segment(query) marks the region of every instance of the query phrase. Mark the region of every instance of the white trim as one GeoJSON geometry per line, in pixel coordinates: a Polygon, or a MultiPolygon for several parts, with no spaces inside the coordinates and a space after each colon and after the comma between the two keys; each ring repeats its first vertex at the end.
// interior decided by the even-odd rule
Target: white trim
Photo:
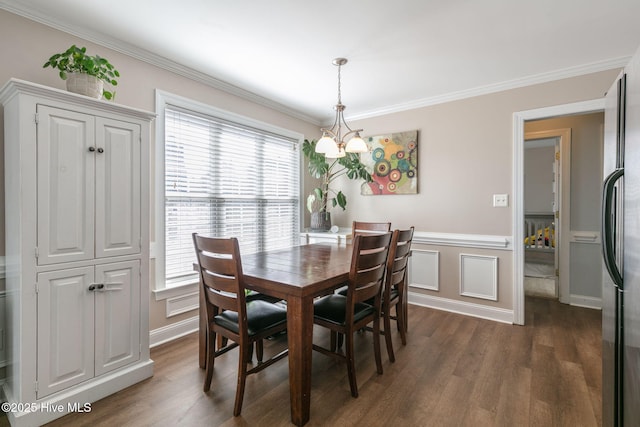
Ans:
{"type": "MultiPolygon", "coordinates": [[[[43,13],[21,4],[16,1],[0,0],[0,8],[15,14],[124,54],[176,74],[285,114],[318,126],[326,124],[321,120],[284,105],[218,79],[130,44],[126,42],[86,28],[71,27],[55,20],[43,13]]],[[[582,65],[477,87],[370,110],[347,116],[347,120],[360,120],[449,102],[527,86],[624,67],[629,63],[630,55],[582,65]]]]}
{"type": "MultiPolygon", "coordinates": [[[[598,111],[603,111],[605,106],[604,98],[594,100],[548,107],[518,112],[513,113],[513,141],[512,190],[513,198],[512,236],[524,236],[524,226],[521,220],[524,214],[524,201],[523,197],[524,185],[523,167],[524,149],[524,122],[528,120],[541,119],[565,115],[598,111]]],[[[524,250],[523,245],[515,245],[513,259],[513,303],[514,323],[524,325],[524,250]]]]}
{"type": "Polygon", "coordinates": [[[460,253],[459,258],[460,295],[464,296],[497,301],[498,291],[498,257],[481,255],[460,253]]]}
{"type": "Polygon", "coordinates": [[[98,108],[106,112],[117,114],[125,114],[129,117],[145,120],[153,120],[155,117],[155,113],[140,109],[134,108],[108,101],[97,99],[63,90],[19,79],[15,78],[11,78],[3,86],[0,90],[1,95],[0,104],[5,104],[12,97],[19,93],[23,93],[50,100],[64,102],[70,102],[75,105],[90,108],[98,108]]]}
{"type": "MultiPolygon", "coordinates": [[[[155,161],[155,203],[155,240],[154,245],[155,267],[155,282],[151,287],[156,293],[156,300],[161,299],[162,290],[167,288],[165,281],[165,170],[165,107],[170,105],[196,111],[222,119],[286,137],[296,140],[301,147],[304,140],[304,135],[300,133],[218,108],[210,105],[157,89],[155,93],[155,108],[157,116],[156,122],[155,161]]],[[[300,226],[304,217],[302,210],[303,198],[301,193],[299,207],[300,211],[300,226]]],[[[172,293],[172,296],[185,295],[184,289],[181,293],[172,293]]],[[[300,191],[302,191],[303,185],[301,180],[300,191]]]]}
{"type": "Polygon", "coordinates": [[[487,85],[417,100],[388,106],[382,108],[370,110],[347,116],[348,120],[357,120],[369,118],[446,103],[450,102],[508,90],[584,75],[623,67],[627,65],[631,57],[626,56],[563,69],[487,85]]]}
{"type": "Polygon", "coordinates": [[[483,249],[512,250],[512,238],[508,236],[485,235],[467,234],[439,233],[433,232],[414,232],[413,243],[435,245],[463,247],[469,247],[483,249]]]}
{"type": "MultiPolygon", "coordinates": [[[[11,426],[40,426],[66,415],[72,406],[78,404],[92,403],[142,381],[153,376],[153,370],[154,362],[148,359],[139,361],[95,378],[95,381],[87,381],[53,394],[37,402],[40,408],[45,407],[55,407],[62,406],[63,411],[59,412],[42,410],[25,412],[7,412],[6,415],[11,426]]],[[[16,403],[8,382],[3,385],[3,393],[8,402],[16,403]]],[[[33,388],[33,382],[29,385],[33,388]]]]}
{"type": "Polygon", "coordinates": [[[439,256],[440,252],[435,250],[411,249],[411,256],[409,259],[409,272],[408,277],[409,287],[429,290],[434,291],[439,291],[439,256]],[[427,269],[427,277],[418,277],[418,274],[414,272],[418,265],[427,269]],[[417,279],[425,283],[416,283],[417,279]],[[431,270],[429,275],[429,269],[431,270]]]}
{"type": "Polygon", "coordinates": [[[182,337],[199,330],[199,316],[194,316],[178,322],[162,327],[150,331],[150,348],[169,342],[182,337]]]}
{"type": "Polygon", "coordinates": [[[0,0],[0,8],[31,20],[108,48],[178,75],[225,92],[254,103],[274,110],[315,125],[320,126],[320,120],[277,102],[218,79],[214,77],[130,44],[123,40],[93,31],[88,28],[80,28],[76,26],[68,26],[53,19],[49,16],[13,1],[0,0]]]}
{"type": "Polygon", "coordinates": [[[573,295],[573,293],[570,297],[570,304],[573,306],[601,310],[602,308],[602,298],[590,297],[591,296],[573,295]]]}
{"type": "Polygon", "coordinates": [[[199,308],[199,293],[197,290],[196,292],[190,293],[172,298],[168,298],[166,301],[166,318],[169,318],[179,314],[195,310],[199,308]]]}
{"type": "Polygon", "coordinates": [[[513,323],[514,314],[512,310],[471,303],[467,302],[432,296],[414,292],[408,292],[408,302],[412,304],[474,317],[486,319],[509,324],[513,323]]]}
{"type": "Polygon", "coordinates": [[[570,243],[583,244],[594,244],[598,245],[601,244],[601,236],[599,231],[583,231],[571,230],[570,243]]]}
{"type": "Polygon", "coordinates": [[[195,280],[195,282],[182,285],[157,289],[152,289],[151,291],[154,295],[156,301],[165,300],[182,296],[196,292],[198,292],[198,288],[199,282],[195,280]]]}

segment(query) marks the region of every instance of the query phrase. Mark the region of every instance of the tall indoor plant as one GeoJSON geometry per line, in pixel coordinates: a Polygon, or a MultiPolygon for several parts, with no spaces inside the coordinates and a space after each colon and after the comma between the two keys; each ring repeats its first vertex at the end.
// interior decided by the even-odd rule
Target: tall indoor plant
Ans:
{"type": "Polygon", "coordinates": [[[65,51],[52,55],[49,59],[43,66],[43,68],[50,67],[58,69],[60,78],[67,81],[67,90],[98,98],[104,97],[105,99],[110,100],[115,96],[115,92],[104,90],[103,82],[113,86],[117,85],[117,79],[120,75],[113,65],[105,58],[95,55],[88,55],[86,52],[86,47],[79,48],[75,45],[73,45],[65,51]]]}
{"type": "Polygon", "coordinates": [[[343,175],[350,179],[355,180],[361,179],[367,182],[372,182],[371,175],[360,161],[359,154],[346,153],[345,157],[334,159],[327,159],[324,154],[315,152],[316,140],[305,140],[303,144],[303,153],[308,161],[308,170],[311,176],[321,180],[320,186],[316,187],[307,199],[307,208],[311,214],[311,229],[318,230],[328,230],[331,226],[330,209],[337,206],[345,210],[347,203],[346,197],[342,191],[331,186],[334,180],[343,175]]]}

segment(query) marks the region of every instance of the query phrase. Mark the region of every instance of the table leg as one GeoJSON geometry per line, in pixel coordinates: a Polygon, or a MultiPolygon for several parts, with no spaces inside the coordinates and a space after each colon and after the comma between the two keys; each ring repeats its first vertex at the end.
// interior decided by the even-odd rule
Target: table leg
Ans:
{"type": "Polygon", "coordinates": [[[287,302],[287,321],[288,349],[291,414],[291,421],[296,425],[301,426],[308,422],[310,415],[310,403],[312,355],[313,321],[313,298],[289,298],[287,302]]]}

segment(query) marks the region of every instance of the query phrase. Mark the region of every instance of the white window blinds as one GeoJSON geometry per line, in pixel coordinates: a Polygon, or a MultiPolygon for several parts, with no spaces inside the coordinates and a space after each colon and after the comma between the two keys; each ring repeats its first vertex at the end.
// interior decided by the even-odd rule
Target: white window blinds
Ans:
{"type": "Polygon", "coordinates": [[[194,276],[193,266],[195,255],[191,234],[195,232],[215,237],[238,237],[242,254],[290,246],[299,243],[299,144],[294,139],[176,107],[167,105],[165,111],[165,265],[167,286],[194,276]]]}

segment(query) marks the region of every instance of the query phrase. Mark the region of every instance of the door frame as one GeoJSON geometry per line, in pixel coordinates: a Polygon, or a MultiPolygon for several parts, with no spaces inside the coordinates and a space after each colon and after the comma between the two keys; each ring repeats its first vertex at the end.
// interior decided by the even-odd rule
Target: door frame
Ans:
{"type": "Polygon", "coordinates": [[[604,97],[598,99],[516,112],[513,115],[513,143],[512,147],[513,157],[512,165],[513,175],[512,189],[513,195],[512,225],[513,247],[513,270],[512,274],[513,292],[513,324],[524,325],[525,310],[524,305],[524,246],[521,238],[524,234],[524,225],[522,220],[524,213],[524,121],[553,118],[553,117],[604,111],[605,103],[604,97]]]}

